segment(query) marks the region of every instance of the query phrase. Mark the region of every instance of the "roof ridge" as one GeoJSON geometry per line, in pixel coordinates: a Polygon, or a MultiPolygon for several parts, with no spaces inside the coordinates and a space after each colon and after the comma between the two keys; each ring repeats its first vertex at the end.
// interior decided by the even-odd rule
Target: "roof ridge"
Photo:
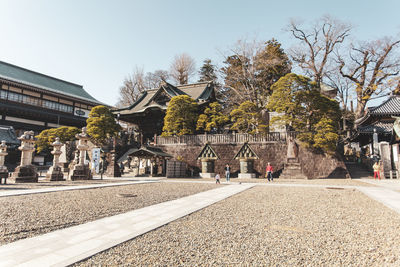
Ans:
{"type": "Polygon", "coordinates": [[[14,67],[18,68],[25,71],[39,75],[56,80],[62,82],[77,86],[81,87],[83,90],[83,85],[78,84],[68,81],[58,78],[48,75],[35,71],[27,69],[27,68],[22,67],[6,62],[0,60],[0,63],[3,64],[14,67]]]}
{"type": "Polygon", "coordinates": [[[200,82],[188,84],[182,85],[177,85],[174,87],[187,87],[195,85],[206,84],[208,84],[212,82],[211,79],[210,81],[200,82]]]}

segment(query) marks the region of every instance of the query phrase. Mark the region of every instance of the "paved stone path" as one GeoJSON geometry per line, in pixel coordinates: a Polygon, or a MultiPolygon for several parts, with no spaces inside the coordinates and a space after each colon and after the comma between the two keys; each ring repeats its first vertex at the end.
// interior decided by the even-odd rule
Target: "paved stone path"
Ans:
{"type": "Polygon", "coordinates": [[[101,219],[80,225],[56,231],[39,236],[20,240],[0,247],[0,266],[65,266],[84,259],[102,251],[138,236],[184,216],[199,210],[217,202],[255,186],[257,184],[241,184],[224,186],[211,190],[175,200],[162,203],[114,216],[101,219]]]}
{"type": "Polygon", "coordinates": [[[400,180],[396,179],[391,180],[389,179],[376,180],[368,179],[359,179],[363,182],[375,185],[378,187],[357,187],[357,189],[373,199],[379,202],[392,209],[398,213],[400,213],[400,192],[395,190],[400,190],[400,180]]]}
{"type": "Polygon", "coordinates": [[[44,193],[62,191],[79,190],[86,189],[99,188],[106,187],[119,186],[135,184],[150,183],[157,182],[159,181],[131,181],[129,182],[122,182],[114,183],[100,184],[78,185],[67,186],[53,187],[44,188],[26,189],[18,189],[14,190],[0,191],[0,197],[13,196],[22,195],[33,194],[44,193]]]}

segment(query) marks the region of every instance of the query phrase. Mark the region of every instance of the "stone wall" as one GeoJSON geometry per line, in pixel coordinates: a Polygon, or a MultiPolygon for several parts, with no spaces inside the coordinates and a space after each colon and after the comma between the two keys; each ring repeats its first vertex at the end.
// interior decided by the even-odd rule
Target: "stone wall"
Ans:
{"type": "MultiPolygon", "coordinates": [[[[347,171],[343,162],[335,157],[313,153],[301,147],[299,153],[301,166],[304,174],[309,178],[323,178],[327,177],[346,178],[347,171]]],[[[250,143],[249,145],[260,159],[254,161],[254,169],[258,177],[265,177],[265,166],[269,161],[275,169],[275,175],[278,176],[283,168],[286,160],[287,147],[286,143],[278,142],[271,142],[267,143],[250,143]]],[[[172,145],[159,145],[157,146],[167,153],[175,157],[175,159],[180,158],[187,163],[190,170],[193,170],[195,175],[201,172],[201,162],[197,158],[204,146],[196,144],[191,145],[183,144],[176,144],[172,145]]],[[[231,167],[232,177],[236,177],[239,172],[239,160],[232,159],[244,144],[236,144],[209,144],[217,154],[219,158],[215,163],[215,172],[220,174],[224,178],[224,166],[229,163],[231,167]]]]}

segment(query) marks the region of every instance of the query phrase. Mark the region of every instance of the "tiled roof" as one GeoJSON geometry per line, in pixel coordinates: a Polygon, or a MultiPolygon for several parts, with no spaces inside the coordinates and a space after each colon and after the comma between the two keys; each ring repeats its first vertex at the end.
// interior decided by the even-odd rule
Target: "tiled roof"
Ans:
{"type": "Polygon", "coordinates": [[[81,85],[79,85],[65,81],[23,68],[4,62],[0,61],[0,78],[30,86],[41,89],[47,90],[56,93],[74,97],[79,98],[84,100],[101,104],[101,103],[85,91],[81,85]]]}
{"type": "Polygon", "coordinates": [[[150,107],[158,107],[161,109],[165,109],[168,107],[165,105],[161,105],[154,102],[153,99],[158,97],[156,96],[163,91],[172,98],[172,97],[180,95],[187,95],[196,100],[197,101],[204,101],[208,100],[211,96],[213,91],[213,86],[208,82],[201,83],[191,84],[179,86],[174,86],[168,83],[163,84],[157,89],[153,89],[145,91],[141,96],[135,103],[128,107],[120,109],[115,111],[121,114],[121,115],[134,113],[146,111],[145,110],[150,107]]]}
{"type": "Polygon", "coordinates": [[[358,129],[361,134],[372,134],[375,128],[377,133],[391,133],[393,128],[393,122],[381,122],[380,121],[373,123],[373,124],[360,127],[358,129]]]}
{"type": "Polygon", "coordinates": [[[370,108],[369,109],[370,114],[373,115],[400,115],[400,97],[396,96],[392,96],[384,102],[378,106],[370,108]]]}
{"type": "Polygon", "coordinates": [[[18,140],[14,130],[13,127],[0,125],[0,142],[3,140],[5,140],[8,145],[13,144],[15,145],[20,144],[20,141],[18,140]]]}

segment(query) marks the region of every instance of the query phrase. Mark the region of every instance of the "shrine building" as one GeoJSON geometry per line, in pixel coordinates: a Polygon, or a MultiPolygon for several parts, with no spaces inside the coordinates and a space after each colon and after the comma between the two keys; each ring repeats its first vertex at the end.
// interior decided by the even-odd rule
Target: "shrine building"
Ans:
{"type": "Polygon", "coordinates": [[[56,128],[62,126],[74,126],[79,128],[85,126],[88,115],[92,107],[103,104],[94,98],[84,90],[83,86],[52,77],[30,70],[4,62],[0,61],[0,125],[13,126],[18,137],[23,131],[32,130],[36,133],[49,128],[56,128]]]}
{"type": "Polygon", "coordinates": [[[203,82],[199,83],[175,86],[165,82],[163,82],[159,88],[148,90],[143,93],[136,102],[129,106],[121,109],[114,110],[113,112],[122,121],[135,124],[142,135],[144,141],[153,138],[155,134],[160,135],[162,131],[164,119],[168,104],[172,97],[182,95],[187,95],[196,101],[200,109],[212,102],[216,101],[213,82],[203,82]]]}

